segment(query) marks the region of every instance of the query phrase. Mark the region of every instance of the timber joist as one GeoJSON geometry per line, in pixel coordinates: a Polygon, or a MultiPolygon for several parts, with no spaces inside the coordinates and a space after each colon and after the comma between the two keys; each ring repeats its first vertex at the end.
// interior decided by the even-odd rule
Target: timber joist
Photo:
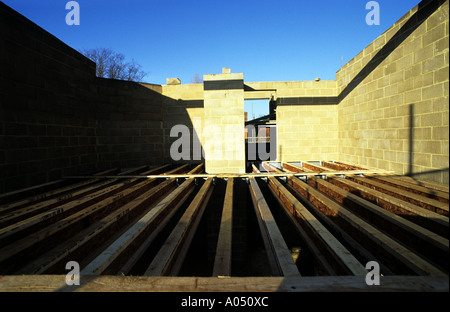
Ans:
{"type": "MultiPolygon", "coordinates": [[[[188,276],[198,276],[205,288],[224,290],[242,290],[242,283],[248,282],[248,289],[271,289],[283,279],[289,287],[279,286],[277,290],[290,291],[307,288],[302,281],[308,280],[312,288],[324,290],[336,290],[329,283],[345,285],[351,289],[365,290],[366,263],[373,261],[379,263],[383,281],[389,281],[388,290],[448,290],[449,254],[449,216],[448,187],[343,162],[327,161],[301,161],[297,162],[262,162],[260,171],[253,165],[253,172],[244,174],[206,174],[203,165],[165,165],[151,168],[144,166],[123,171],[112,169],[85,176],[72,177],[0,196],[0,275],[9,275],[8,279],[0,279],[0,291],[10,289],[15,282],[20,290],[23,274],[32,277],[29,281],[48,281],[52,286],[58,283],[47,274],[63,275],[67,273],[66,264],[71,260],[79,263],[82,277],[92,290],[92,277],[117,275],[112,280],[122,279],[129,284],[129,277],[138,275],[168,292],[179,287],[194,291],[199,290],[188,285],[188,276]]],[[[136,281],[136,290],[143,288],[141,283],[136,281]]]]}

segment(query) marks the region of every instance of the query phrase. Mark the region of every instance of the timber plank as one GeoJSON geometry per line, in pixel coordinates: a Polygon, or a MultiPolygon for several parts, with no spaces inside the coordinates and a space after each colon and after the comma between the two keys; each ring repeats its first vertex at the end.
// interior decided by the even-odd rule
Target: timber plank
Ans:
{"type": "Polygon", "coordinates": [[[351,209],[355,213],[392,236],[399,240],[406,245],[418,251],[422,254],[445,267],[449,264],[449,240],[426,229],[378,206],[356,195],[342,189],[322,179],[314,178],[310,178],[307,182],[317,189],[346,207],[351,209]]]}
{"type": "Polygon", "coordinates": [[[422,186],[436,190],[444,192],[449,193],[449,186],[428,181],[417,179],[413,177],[403,175],[391,174],[389,177],[396,180],[400,180],[414,185],[422,186]]]}
{"type": "Polygon", "coordinates": [[[333,176],[329,176],[328,181],[348,191],[354,192],[358,192],[358,195],[370,201],[376,202],[376,204],[383,208],[395,213],[405,215],[405,217],[411,216],[411,221],[412,221],[442,236],[447,237],[449,229],[449,218],[432,211],[425,209],[391,196],[369,188],[355,182],[350,181],[347,179],[340,178],[333,176]]]}
{"type": "Polygon", "coordinates": [[[298,179],[289,179],[289,183],[295,188],[299,188],[306,192],[310,201],[315,205],[324,206],[332,212],[334,216],[346,223],[348,229],[357,232],[360,240],[364,240],[365,244],[377,246],[377,252],[383,252],[383,260],[392,258],[391,261],[394,260],[399,263],[392,265],[399,269],[408,269],[418,275],[445,275],[445,273],[418,256],[410,250],[406,248],[351,212],[346,208],[327,197],[319,191],[298,179]]]}
{"type": "Polygon", "coordinates": [[[16,272],[19,274],[42,274],[54,270],[55,266],[62,262],[70,256],[74,259],[78,258],[73,254],[79,254],[83,255],[87,254],[101,242],[107,234],[112,232],[128,223],[128,220],[134,220],[136,216],[139,216],[143,210],[153,207],[156,201],[175,188],[176,184],[174,180],[167,180],[154,187],[107,216],[75,234],[71,238],[56,246],[16,272]]]}
{"type": "Polygon", "coordinates": [[[330,260],[326,260],[327,264],[326,267],[332,263],[332,266],[337,267],[336,274],[366,275],[367,271],[355,257],[328,231],[297,199],[275,178],[271,177],[269,180],[269,185],[272,192],[288,210],[287,213],[295,215],[296,219],[302,221],[300,229],[310,249],[315,250],[317,259],[322,259],[325,253],[330,260]]]}
{"type": "Polygon", "coordinates": [[[425,197],[421,195],[415,194],[405,190],[399,189],[395,187],[379,182],[373,180],[352,175],[346,175],[350,180],[373,189],[389,195],[411,203],[418,206],[438,213],[444,215],[448,215],[449,211],[449,207],[448,203],[444,203],[437,200],[425,197]]]}
{"type": "Polygon", "coordinates": [[[313,171],[323,172],[324,171],[330,171],[330,169],[323,166],[318,165],[308,162],[303,161],[302,164],[303,167],[313,171]]]}
{"type": "MultiPolygon", "coordinates": [[[[286,277],[291,276],[300,276],[300,275],[286,244],[279,230],[262,193],[255,179],[251,177],[249,186],[252,199],[254,204],[254,208],[258,219],[262,236],[265,237],[266,252],[273,255],[276,264],[279,268],[279,273],[286,277]]],[[[272,267],[272,271],[276,274],[276,268],[272,267]]]]}
{"type": "Polygon", "coordinates": [[[411,192],[430,198],[449,204],[449,193],[438,190],[420,185],[410,183],[403,180],[393,178],[386,175],[373,174],[371,175],[366,175],[368,178],[373,179],[382,183],[411,192]]]}
{"type": "Polygon", "coordinates": [[[213,187],[212,183],[213,179],[207,179],[176,225],[172,232],[163,245],[143,275],[148,276],[170,275],[173,276],[177,275],[191,242],[198,225],[212,192],[213,187]]]}
{"type": "MultiPolygon", "coordinates": [[[[36,193],[28,197],[24,198],[23,197],[14,201],[7,202],[1,205],[0,206],[0,215],[3,215],[9,213],[13,210],[16,210],[26,205],[34,204],[38,202],[56,197],[60,198],[63,195],[67,192],[75,189],[95,183],[99,180],[94,178],[83,181],[75,183],[72,183],[66,186],[61,187],[57,187],[59,184],[55,182],[54,186],[58,188],[50,189],[49,187],[43,192],[39,192],[40,188],[36,188],[36,193]]],[[[118,171],[116,169],[111,169],[96,174],[93,176],[100,175],[110,174],[118,171]]]]}
{"type": "Polygon", "coordinates": [[[7,258],[12,256],[38,243],[48,239],[50,237],[62,231],[70,231],[70,227],[76,227],[76,224],[80,222],[85,222],[94,218],[98,218],[97,215],[103,215],[106,213],[110,212],[133,199],[156,185],[158,181],[149,179],[123,190],[112,196],[108,197],[81,210],[65,218],[47,226],[6,246],[0,250],[0,262],[7,258]]]}
{"type": "Polygon", "coordinates": [[[171,216],[187,198],[194,188],[194,179],[189,179],[185,181],[171,193],[155,206],[131,227],[123,234],[118,238],[82,270],[82,274],[100,274],[108,268],[133,242],[136,243],[137,238],[148,229],[158,226],[167,216],[171,216]]]}
{"type": "MultiPolygon", "coordinates": [[[[100,188],[98,191],[59,206],[56,206],[43,212],[0,229],[0,246],[3,246],[10,242],[21,238],[30,233],[62,219],[87,207],[114,195],[123,190],[138,183],[140,179],[131,179],[113,184],[105,188],[100,188]]],[[[178,172],[187,168],[187,165],[171,170],[178,172]]],[[[159,167],[150,171],[152,172],[159,171],[159,167]]]]}
{"type": "Polygon", "coordinates": [[[80,285],[67,286],[65,275],[30,275],[26,276],[16,275],[2,276],[0,283],[0,292],[203,292],[207,291],[222,292],[346,292],[449,292],[449,286],[448,277],[421,276],[381,276],[380,285],[372,286],[367,285],[364,277],[356,276],[326,276],[293,278],[275,277],[235,277],[227,278],[205,277],[152,277],[80,275],[80,285]]]}
{"type": "Polygon", "coordinates": [[[234,196],[233,190],[234,184],[234,179],[229,177],[227,183],[222,213],[217,246],[216,249],[215,259],[212,276],[231,276],[232,236],[232,224],[234,196]]]}

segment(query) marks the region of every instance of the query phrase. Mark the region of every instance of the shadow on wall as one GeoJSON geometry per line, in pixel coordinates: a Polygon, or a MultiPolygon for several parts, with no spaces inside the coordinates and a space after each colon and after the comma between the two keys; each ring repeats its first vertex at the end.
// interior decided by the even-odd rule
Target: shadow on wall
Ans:
{"type": "MultiPolygon", "coordinates": [[[[448,186],[449,182],[448,179],[449,167],[418,172],[414,172],[414,128],[415,130],[414,117],[415,117],[414,110],[415,104],[409,104],[409,135],[408,142],[409,146],[408,155],[408,171],[406,175],[413,178],[421,179],[426,178],[432,181],[434,180],[433,177],[440,174],[447,173],[447,178],[443,177],[442,179],[448,186]]],[[[423,152],[428,152],[426,151],[420,151],[423,152]]]]}
{"type": "Polygon", "coordinates": [[[203,111],[204,104],[202,99],[192,100],[187,100],[175,99],[162,95],[162,109],[163,117],[162,125],[164,140],[164,155],[163,159],[164,163],[199,163],[205,160],[202,152],[203,148],[201,144],[201,135],[198,128],[202,129],[203,111]],[[194,119],[198,117],[199,124],[194,125],[194,119]],[[197,113],[192,113],[197,110],[197,113]]]}
{"type": "Polygon", "coordinates": [[[338,102],[340,102],[348,95],[375,69],[410,35],[425,21],[447,0],[427,0],[419,3],[417,12],[412,16],[409,19],[380,50],[368,63],[353,79],[342,91],[338,96],[338,102]]]}

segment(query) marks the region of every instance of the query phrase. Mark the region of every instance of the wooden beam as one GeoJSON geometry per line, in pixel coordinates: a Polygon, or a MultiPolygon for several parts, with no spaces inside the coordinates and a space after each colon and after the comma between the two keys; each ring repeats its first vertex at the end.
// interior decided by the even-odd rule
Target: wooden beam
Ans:
{"type": "Polygon", "coordinates": [[[291,164],[283,162],[282,165],[283,169],[292,172],[304,172],[306,171],[302,168],[298,166],[291,164]]]}
{"type": "Polygon", "coordinates": [[[421,186],[423,186],[431,189],[449,193],[449,186],[428,181],[426,181],[407,176],[395,174],[395,172],[388,176],[393,179],[404,181],[411,184],[421,186]]]}
{"type": "Polygon", "coordinates": [[[228,178],[224,201],[222,212],[221,221],[219,232],[218,240],[216,250],[214,266],[212,276],[231,276],[232,236],[233,203],[234,203],[233,197],[234,179],[232,178],[228,178]]]}
{"type": "Polygon", "coordinates": [[[321,209],[328,209],[338,221],[339,220],[347,231],[351,233],[367,246],[371,247],[385,261],[389,261],[391,266],[398,270],[408,270],[414,274],[423,275],[444,275],[446,274],[394,240],[365,221],[358,217],[347,209],[329,198],[319,191],[298,179],[292,178],[287,182],[293,187],[305,195],[308,200],[321,209]]]}
{"type": "Polygon", "coordinates": [[[275,178],[269,177],[269,187],[272,192],[279,202],[288,216],[292,216],[296,219],[297,229],[301,234],[306,243],[317,259],[323,263],[323,267],[327,270],[329,274],[340,275],[367,275],[367,270],[361,264],[306,208],[275,178]]]}
{"type": "MultiPolygon", "coordinates": [[[[59,187],[60,183],[48,183],[45,188],[42,188],[44,192],[40,192],[41,188],[38,187],[34,188],[37,191],[29,197],[23,197],[14,201],[5,201],[5,203],[0,206],[0,215],[3,215],[9,213],[25,206],[29,205],[49,199],[57,197],[59,199],[72,190],[78,188],[87,186],[98,182],[96,178],[86,180],[76,183],[72,183],[63,187],[59,187]],[[56,187],[54,189],[50,188],[52,186],[56,187]]],[[[111,170],[107,170],[93,175],[105,175],[112,174],[118,171],[116,168],[111,170]]],[[[136,173],[136,171],[132,171],[131,173],[136,173]]]]}
{"type": "Polygon", "coordinates": [[[322,161],[322,166],[323,166],[330,169],[338,171],[349,170],[349,167],[346,166],[341,164],[329,161],[322,161]]]}
{"type": "Polygon", "coordinates": [[[154,187],[133,200],[121,206],[116,210],[108,214],[100,220],[96,221],[85,228],[80,229],[62,243],[57,245],[47,252],[38,257],[35,257],[32,262],[26,265],[16,272],[18,274],[38,274],[60,272],[64,269],[65,261],[73,260],[78,261],[81,265],[86,257],[105,244],[108,240],[117,236],[131,223],[142,215],[147,209],[151,209],[157,202],[169,192],[175,189],[176,185],[176,180],[167,180],[154,187]]]}
{"type": "MultiPolygon", "coordinates": [[[[14,242],[2,249],[0,259],[14,259],[15,255],[20,256],[24,251],[37,249],[32,255],[35,261],[25,265],[16,272],[25,273],[43,273],[56,266],[63,258],[80,250],[84,250],[84,254],[88,254],[89,245],[92,251],[94,245],[98,245],[105,240],[102,235],[118,224],[126,225],[124,220],[132,220],[146,208],[144,204],[148,205],[154,202],[163,195],[176,186],[175,180],[165,181],[154,187],[160,181],[153,179],[146,179],[135,185],[121,191],[113,196],[110,196],[60,220],[53,223],[32,234],[14,242]],[[69,235],[75,231],[75,235],[69,235]],[[48,249],[56,245],[53,249],[48,249]],[[62,243],[65,238],[66,242],[62,243]]],[[[179,172],[185,170],[188,166],[179,166],[169,172],[179,172]]],[[[164,170],[168,166],[162,166],[151,170],[164,170]]],[[[117,234],[120,230],[116,228],[113,232],[117,234]]],[[[20,257],[23,261],[26,257],[20,257]]],[[[106,235],[111,236],[111,232],[106,235]]]]}
{"type": "Polygon", "coordinates": [[[373,174],[369,174],[371,175],[366,174],[365,176],[376,181],[395,187],[401,189],[423,196],[440,201],[444,203],[449,203],[449,193],[427,187],[420,185],[410,183],[403,180],[397,179],[392,178],[387,175],[373,174]]]}
{"type": "MultiPolygon", "coordinates": [[[[107,198],[111,197],[127,188],[136,184],[141,180],[137,179],[134,179],[122,181],[120,179],[116,179],[107,183],[107,187],[99,187],[93,192],[89,191],[87,195],[81,196],[77,196],[77,200],[68,201],[61,205],[43,204],[29,208],[34,211],[37,209],[40,213],[34,214],[30,217],[18,222],[12,223],[0,229],[0,246],[4,246],[9,243],[44,227],[52,224],[68,216],[107,198]]],[[[180,172],[180,170],[184,170],[185,166],[180,166],[182,167],[172,170],[172,172],[180,172]]],[[[150,171],[152,172],[159,171],[159,167],[150,171]]],[[[148,180],[145,184],[155,182],[152,180],[148,180]]]]}
{"type": "Polygon", "coordinates": [[[262,162],[262,165],[264,169],[268,172],[283,172],[283,170],[281,170],[278,168],[267,162],[262,162]]]}
{"type": "MultiPolygon", "coordinates": [[[[154,179],[152,180],[148,179],[121,191],[89,206],[75,213],[70,215],[63,219],[55,222],[31,234],[13,242],[0,250],[0,262],[21,252],[39,243],[51,240],[51,245],[60,241],[59,236],[63,237],[68,234],[57,236],[64,231],[71,231],[72,228],[77,228],[77,224],[81,222],[85,224],[90,220],[101,218],[104,215],[112,212],[119,207],[131,201],[138,196],[147,191],[157,184],[158,181],[154,179]]],[[[38,251],[43,253],[46,249],[41,246],[38,251]]],[[[36,251],[34,257],[39,255],[36,251]]]]}
{"type": "Polygon", "coordinates": [[[177,275],[180,269],[186,255],[206,206],[211,195],[213,188],[212,179],[207,179],[189,206],[186,210],[169,236],[143,275],[146,276],[158,276],[169,275],[173,276],[177,275]]]}
{"type": "MultiPolygon", "coordinates": [[[[314,172],[314,171],[297,167],[304,171],[279,172],[273,173],[256,173],[234,174],[183,174],[161,175],[140,175],[124,176],[121,178],[156,178],[160,179],[175,178],[220,178],[242,178],[263,177],[267,177],[271,176],[276,177],[299,177],[318,176],[335,175],[358,174],[389,174],[393,171],[375,170],[371,170],[337,171],[326,171],[314,172]]],[[[92,176],[78,176],[73,178],[86,178],[92,176]]],[[[118,176],[113,176],[111,177],[104,177],[107,178],[114,178],[118,176]]]]}
{"type": "MultiPolygon", "coordinates": [[[[119,270],[118,268],[116,274],[120,275],[124,274],[128,274],[133,267],[136,263],[143,255],[154,240],[159,232],[160,232],[178,208],[176,208],[162,223],[157,226],[156,230],[140,243],[139,247],[129,256],[127,261],[123,265],[119,270]]],[[[187,173],[192,177],[189,178],[194,178],[193,175],[203,172],[204,166],[204,162],[195,167],[187,173]]],[[[175,181],[175,178],[168,178],[165,180],[171,181],[175,181]]],[[[170,176],[170,173],[166,173],[166,176],[170,176]]]]}
{"type": "Polygon", "coordinates": [[[352,175],[345,176],[350,180],[358,183],[367,187],[400,199],[407,202],[411,203],[415,205],[440,214],[448,216],[449,214],[449,207],[448,203],[444,203],[437,200],[432,199],[397,188],[371,179],[365,178],[360,177],[352,175]]]}
{"type": "Polygon", "coordinates": [[[443,267],[447,266],[449,260],[449,240],[413,223],[366,200],[354,194],[344,190],[322,179],[313,177],[308,180],[308,183],[320,191],[351,210],[356,214],[393,237],[394,237],[407,246],[417,251],[431,260],[439,264],[443,267]]]}
{"type": "Polygon", "coordinates": [[[286,277],[293,276],[300,276],[300,275],[287,246],[279,230],[261,191],[255,179],[251,178],[249,182],[250,193],[252,198],[254,207],[267,253],[271,267],[272,274],[276,276],[281,275],[286,277]]]}
{"type": "MultiPolygon", "coordinates": [[[[60,179],[60,180],[48,182],[43,184],[32,186],[27,188],[21,189],[6,193],[0,195],[0,204],[8,203],[19,200],[20,201],[26,198],[29,200],[33,201],[33,199],[39,200],[45,198],[44,194],[49,191],[68,186],[69,188],[73,182],[68,179],[60,179]]],[[[114,168],[94,173],[90,176],[98,176],[110,174],[117,172],[118,170],[117,168],[114,168]]]]}
{"type": "Polygon", "coordinates": [[[161,224],[166,224],[175,212],[184,202],[194,189],[194,179],[189,179],[185,181],[170,194],[148,212],[108,247],[82,270],[82,274],[101,274],[109,268],[122,254],[132,243],[136,245],[138,240],[143,240],[150,234],[156,237],[157,232],[162,230],[161,224]]]}
{"type": "Polygon", "coordinates": [[[381,207],[397,214],[401,214],[405,217],[411,216],[411,221],[412,221],[440,235],[445,237],[448,235],[449,227],[449,218],[426,209],[417,206],[394,197],[366,187],[355,182],[333,176],[329,176],[328,181],[348,191],[358,192],[359,196],[375,203],[381,207]]]}
{"type": "Polygon", "coordinates": [[[302,164],[303,168],[309,169],[309,170],[321,172],[326,171],[324,172],[331,171],[330,169],[325,167],[308,162],[303,161],[302,164]]]}
{"type": "Polygon", "coordinates": [[[364,170],[371,171],[367,169],[369,168],[364,168],[359,165],[347,162],[336,161],[333,163],[346,167],[348,171],[349,170],[364,170]]]}
{"type": "Polygon", "coordinates": [[[370,292],[449,292],[449,282],[448,277],[420,276],[381,276],[380,285],[367,285],[364,277],[356,276],[327,276],[291,278],[279,277],[235,277],[227,278],[205,277],[153,277],[131,276],[110,276],[84,275],[80,276],[80,285],[67,286],[66,281],[66,275],[11,275],[0,278],[0,292],[232,292],[255,292],[370,292]]]}
{"type": "MultiPolygon", "coordinates": [[[[41,199],[35,200],[24,205],[14,206],[14,202],[11,207],[8,204],[0,217],[0,227],[5,227],[9,225],[28,218],[50,209],[89,195],[112,185],[118,181],[118,179],[111,179],[100,181],[94,178],[80,183],[73,184],[53,192],[48,192],[34,197],[41,199]],[[50,196],[51,193],[60,196],[50,196]]],[[[140,168],[136,169],[136,168],[123,173],[126,174],[133,174],[139,172],[140,168]]],[[[158,170],[150,170],[154,173],[158,173],[158,170]]],[[[108,172],[101,172],[105,174],[108,172]]]]}

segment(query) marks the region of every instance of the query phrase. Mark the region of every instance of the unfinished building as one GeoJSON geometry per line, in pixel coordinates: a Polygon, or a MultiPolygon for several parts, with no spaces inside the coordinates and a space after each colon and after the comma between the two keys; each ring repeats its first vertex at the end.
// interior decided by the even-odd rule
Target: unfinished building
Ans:
{"type": "Polygon", "coordinates": [[[0,88],[0,273],[0,290],[129,291],[262,291],[371,290],[448,291],[449,143],[449,76],[449,2],[423,0],[337,72],[334,81],[246,82],[244,75],[225,68],[219,74],[204,75],[202,84],[183,84],[177,79],[167,79],[167,85],[128,82],[95,77],[95,64],[7,6],[0,2],[0,88]],[[271,103],[269,116],[245,122],[244,99],[267,99],[271,103]],[[251,137],[259,127],[270,127],[270,140],[252,145],[244,136],[246,126],[251,137]],[[380,285],[368,285],[366,263],[378,263],[381,276],[380,285]],[[72,262],[80,264],[80,285],[69,285],[65,279],[72,262]]]}

